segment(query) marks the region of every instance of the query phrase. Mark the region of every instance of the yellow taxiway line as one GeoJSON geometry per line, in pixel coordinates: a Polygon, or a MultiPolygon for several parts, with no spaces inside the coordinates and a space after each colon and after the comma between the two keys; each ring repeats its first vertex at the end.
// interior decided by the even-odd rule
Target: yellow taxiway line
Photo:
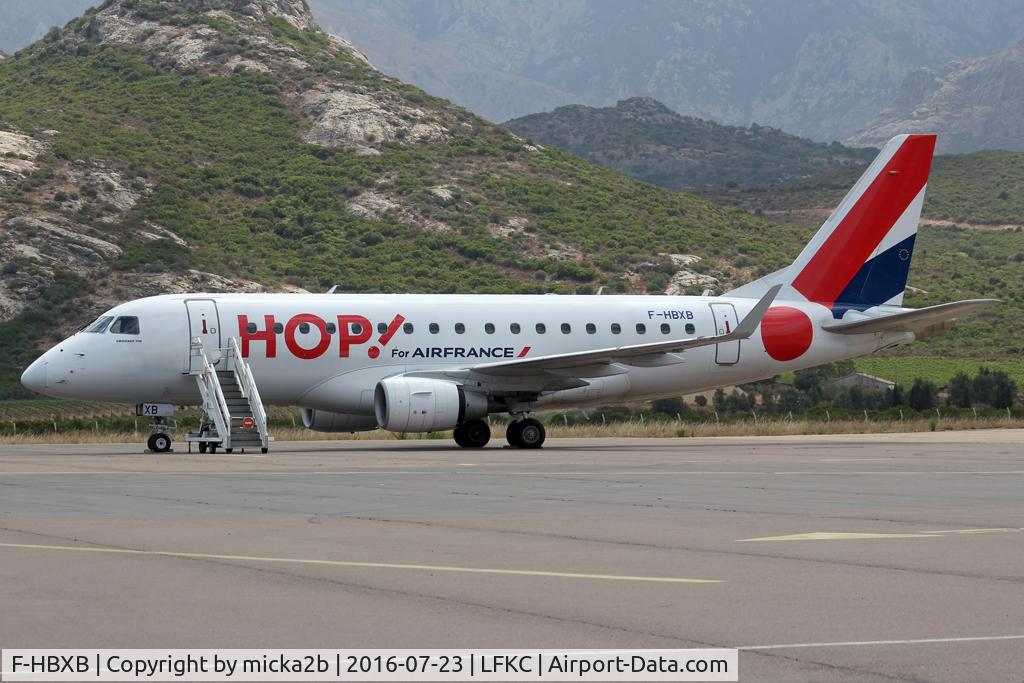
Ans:
{"type": "Polygon", "coordinates": [[[0,547],[23,549],[85,552],[128,555],[171,557],[175,558],[276,563],[362,568],[406,570],[543,577],[685,584],[707,584],[722,583],[722,580],[673,577],[641,576],[512,569],[395,563],[350,561],[219,554],[95,547],[7,543],[0,543],[0,547]]]}

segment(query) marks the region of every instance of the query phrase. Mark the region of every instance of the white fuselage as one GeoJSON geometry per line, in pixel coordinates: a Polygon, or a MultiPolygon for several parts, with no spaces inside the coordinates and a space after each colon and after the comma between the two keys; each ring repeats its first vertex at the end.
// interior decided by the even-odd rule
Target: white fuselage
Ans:
{"type": "MultiPolygon", "coordinates": [[[[757,302],[746,298],[643,296],[502,295],[201,294],[158,296],[124,303],[104,315],[138,317],[138,333],[79,332],[49,350],[26,371],[26,384],[51,396],[132,403],[157,402],[184,404],[201,403],[195,380],[188,374],[190,341],[198,336],[212,359],[232,336],[239,339],[265,403],[372,416],[375,384],[387,377],[416,370],[451,371],[485,363],[728,333],[757,302]]],[[[614,375],[600,369],[580,373],[587,386],[541,393],[526,406],[530,409],[564,408],[686,394],[765,378],[790,370],[861,355],[913,338],[906,333],[839,335],[823,331],[819,324],[832,319],[828,309],[816,303],[787,301],[785,305],[803,311],[814,327],[809,349],[793,360],[779,361],[768,355],[759,331],[748,339],[687,350],[675,362],[654,367],[624,365],[614,375]]]]}

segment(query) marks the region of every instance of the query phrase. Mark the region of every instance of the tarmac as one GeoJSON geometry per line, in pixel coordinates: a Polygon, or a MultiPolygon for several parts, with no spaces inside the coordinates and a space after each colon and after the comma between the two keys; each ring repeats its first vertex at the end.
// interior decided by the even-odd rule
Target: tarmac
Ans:
{"type": "Polygon", "coordinates": [[[459,449],[447,441],[333,441],[278,443],[268,455],[145,454],[141,445],[0,446],[0,646],[7,648],[655,648],[740,647],[740,681],[1021,681],[1024,677],[1024,429],[913,434],[697,439],[553,439],[540,451],[459,449]]]}

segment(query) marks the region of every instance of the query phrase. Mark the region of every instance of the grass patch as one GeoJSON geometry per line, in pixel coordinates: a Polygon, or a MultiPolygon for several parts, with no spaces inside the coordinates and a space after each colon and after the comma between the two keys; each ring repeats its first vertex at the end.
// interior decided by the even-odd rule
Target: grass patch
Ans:
{"type": "Polygon", "coordinates": [[[897,382],[905,387],[909,387],[915,378],[925,379],[941,387],[948,385],[950,379],[958,372],[962,371],[973,377],[981,367],[987,367],[993,370],[1006,372],[1018,387],[1024,387],[1024,362],[1018,359],[1002,358],[985,359],[969,358],[950,358],[933,356],[885,357],[870,356],[854,359],[854,364],[857,371],[897,382]]]}

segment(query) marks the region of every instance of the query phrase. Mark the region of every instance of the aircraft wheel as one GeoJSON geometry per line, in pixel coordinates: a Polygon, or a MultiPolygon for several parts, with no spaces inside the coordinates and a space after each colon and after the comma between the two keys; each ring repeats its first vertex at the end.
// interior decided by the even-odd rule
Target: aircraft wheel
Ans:
{"type": "Polygon", "coordinates": [[[531,449],[540,448],[544,443],[546,436],[546,431],[543,424],[539,421],[531,418],[520,421],[520,426],[518,430],[518,447],[522,448],[531,449]]]}
{"type": "Polygon", "coordinates": [[[510,446],[514,448],[524,448],[521,441],[522,421],[520,420],[513,420],[508,426],[506,430],[506,439],[510,446]]]}
{"type": "Polygon", "coordinates": [[[453,436],[454,440],[458,446],[463,447],[467,447],[468,445],[465,440],[465,433],[462,425],[459,425],[454,428],[453,432],[453,436]]]}
{"type": "Polygon", "coordinates": [[[489,442],[491,435],[490,427],[485,421],[478,419],[467,421],[461,426],[462,440],[456,439],[456,441],[460,446],[468,448],[482,448],[489,442]]]}
{"type": "Polygon", "coordinates": [[[155,433],[150,436],[147,442],[148,447],[151,451],[160,453],[169,451],[172,443],[170,437],[164,433],[155,433]]]}

